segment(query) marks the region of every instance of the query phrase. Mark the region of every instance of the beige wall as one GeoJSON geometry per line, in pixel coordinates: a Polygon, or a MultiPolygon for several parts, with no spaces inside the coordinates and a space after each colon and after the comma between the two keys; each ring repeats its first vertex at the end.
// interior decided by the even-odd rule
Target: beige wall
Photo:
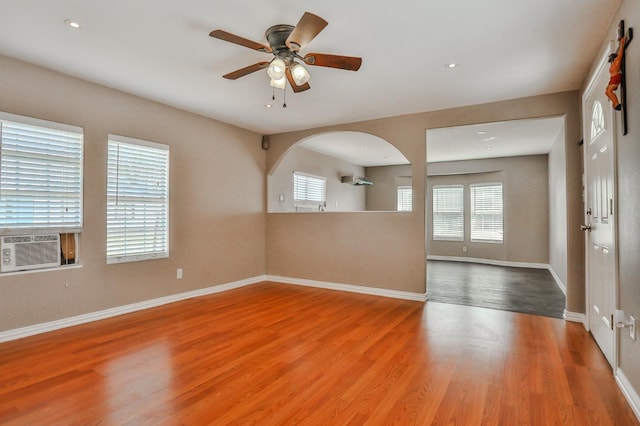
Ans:
{"type": "MultiPolygon", "coordinates": [[[[465,226],[465,241],[436,241],[431,239],[432,221],[427,220],[427,254],[434,255],[491,259],[515,262],[537,263],[548,264],[549,230],[548,174],[546,155],[526,156],[464,161],[433,163],[427,164],[427,189],[428,193],[427,206],[431,206],[433,185],[465,184],[465,224],[470,222],[470,209],[468,184],[501,182],[503,186],[504,210],[504,244],[482,243],[470,242],[470,227],[465,226]],[[463,245],[469,249],[465,254],[462,250],[463,245]]],[[[431,211],[429,207],[426,215],[429,219],[431,211]]]]}
{"type": "MultiPolygon", "coordinates": [[[[260,136],[251,132],[0,56],[0,111],[82,126],[85,132],[85,212],[81,248],[82,268],[17,275],[0,276],[0,331],[48,321],[259,275],[264,273],[418,292],[425,291],[425,133],[427,129],[526,118],[565,115],[565,146],[555,146],[549,160],[550,186],[565,185],[565,196],[551,197],[550,219],[550,261],[557,273],[566,266],[567,310],[584,313],[584,242],[579,227],[583,217],[581,194],[581,153],[575,144],[581,137],[579,93],[568,92],[274,135],[271,149],[266,154],[266,168],[268,172],[290,146],[307,136],[333,129],[370,132],[395,144],[413,164],[414,209],[413,213],[342,213],[295,215],[265,214],[265,157],[260,148],[260,136]],[[171,166],[170,259],[106,266],[104,248],[106,134],[113,133],[164,143],[171,146],[171,166]],[[175,280],[175,268],[184,267],[184,280],[175,280]]],[[[635,39],[627,51],[627,74],[629,134],[618,138],[619,307],[640,317],[640,233],[640,190],[640,43],[635,39]]],[[[636,389],[640,389],[640,339],[634,342],[621,332],[619,364],[636,389]]],[[[602,51],[615,34],[617,22],[624,18],[628,27],[640,28],[640,11],[635,0],[624,0],[602,44],[602,51]]]]}
{"type": "MultiPolygon", "coordinates": [[[[426,215],[427,219],[426,227],[427,233],[427,256],[461,257],[485,259],[507,261],[507,254],[515,254],[507,249],[509,236],[507,215],[508,215],[507,201],[508,192],[505,187],[505,171],[496,171],[496,172],[468,174],[466,171],[461,174],[451,175],[436,175],[427,177],[426,215]],[[503,183],[504,211],[504,240],[502,244],[492,243],[483,243],[471,242],[469,224],[471,215],[469,185],[476,183],[499,183],[503,183]],[[464,225],[464,241],[433,240],[433,217],[432,213],[433,187],[442,185],[463,185],[464,225]],[[462,249],[467,249],[466,253],[462,249]]],[[[428,169],[432,166],[428,164],[428,169]]]]}
{"type": "Polygon", "coordinates": [[[583,238],[578,228],[582,218],[581,193],[581,152],[575,148],[575,142],[580,139],[580,105],[578,92],[561,93],[460,108],[395,117],[281,134],[271,136],[271,147],[267,154],[267,170],[271,170],[286,150],[297,142],[309,136],[331,130],[364,131],[383,138],[396,146],[412,164],[412,183],[414,190],[414,211],[410,213],[345,213],[297,215],[267,214],[267,270],[269,274],[399,290],[421,293],[425,291],[426,254],[425,241],[425,165],[426,151],[425,136],[427,129],[536,117],[565,116],[567,191],[566,215],[568,227],[567,307],[572,312],[584,312],[584,277],[583,238]]]}
{"type": "Polygon", "coordinates": [[[565,142],[561,133],[554,143],[548,155],[548,163],[549,177],[548,181],[549,189],[549,265],[563,285],[566,285],[567,277],[567,218],[565,212],[567,197],[565,160],[565,142]]]}
{"type": "Polygon", "coordinates": [[[397,186],[411,186],[411,165],[394,165],[388,166],[367,167],[364,175],[374,183],[366,188],[366,210],[371,211],[393,211],[397,210],[397,186]]]}
{"type": "Polygon", "coordinates": [[[265,271],[264,151],[260,147],[260,135],[228,125],[0,56],[0,111],[80,126],[84,128],[84,230],[81,236],[81,268],[4,276],[0,276],[0,331],[44,322],[262,275],[265,271]],[[170,145],[170,255],[168,259],[108,265],[105,258],[106,160],[107,136],[109,132],[170,145]],[[176,280],[177,267],[184,268],[184,279],[176,280]]]}
{"type": "Polygon", "coordinates": [[[365,187],[357,186],[341,183],[341,176],[351,175],[364,176],[364,167],[318,153],[302,147],[297,146],[289,150],[273,173],[268,176],[268,212],[296,212],[293,201],[293,172],[296,171],[326,177],[326,204],[325,211],[360,211],[365,210],[365,187]],[[279,201],[280,194],[284,196],[284,202],[279,201]]]}
{"type": "MultiPolygon", "coordinates": [[[[615,40],[618,22],[623,19],[627,28],[632,27],[637,33],[626,51],[626,67],[628,134],[623,136],[618,125],[617,151],[618,217],[619,289],[619,307],[629,314],[633,314],[640,319],[640,191],[639,187],[640,179],[640,42],[637,35],[640,30],[640,8],[637,0],[625,0],[616,15],[602,45],[603,53],[610,40],[615,40]]],[[[619,366],[634,387],[636,392],[640,392],[640,338],[635,341],[631,340],[626,329],[619,331],[619,366]]],[[[601,56],[594,59],[594,67],[601,56]]],[[[621,113],[616,113],[617,119],[621,113]]]]}
{"type": "Polygon", "coordinates": [[[583,217],[580,202],[580,155],[574,144],[580,137],[578,92],[568,92],[440,111],[402,116],[271,136],[271,148],[265,154],[260,148],[260,135],[3,57],[1,61],[0,110],[82,126],[85,130],[85,231],[82,236],[83,268],[59,271],[0,277],[4,297],[0,299],[3,316],[0,329],[10,329],[255,276],[269,274],[421,293],[425,292],[425,135],[427,129],[515,119],[564,115],[566,122],[568,263],[567,278],[569,311],[582,312],[584,308],[582,233],[577,229],[583,217]],[[283,153],[301,139],[328,130],[349,130],[369,132],[394,144],[410,160],[415,210],[410,213],[380,212],[349,213],[267,214],[265,227],[265,171],[270,172],[283,153]],[[169,259],[107,266],[104,259],[105,158],[107,133],[115,133],[171,145],[171,255],[169,259]],[[175,280],[175,268],[184,267],[184,280],[175,280]]]}

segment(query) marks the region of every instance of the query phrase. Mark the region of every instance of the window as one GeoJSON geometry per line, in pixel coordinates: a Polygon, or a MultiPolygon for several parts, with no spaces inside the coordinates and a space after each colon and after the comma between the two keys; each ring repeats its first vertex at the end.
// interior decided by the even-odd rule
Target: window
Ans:
{"type": "Polygon", "coordinates": [[[107,263],[115,263],[168,257],[169,193],[169,146],[112,135],[109,135],[108,148],[107,193],[107,263]]]}
{"type": "Polygon", "coordinates": [[[433,240],[464,241],[464,187],[461,185],[448,185],[446,186],[433,186],[433,202],[432,206],[433,226],[433,240]]]}
{"type": "Polygon", "coordinates": [[[397,186],[397,211],[401,211],[410,212],[412,211],[412,186],[397,186]]]}
{"type": "Polygon", "coordinates": [[[299,172],[294,172],[294,207],[314,208],[323,209],[326,199],[326,178],[299,172]]]}
{"type": "Polygon", "coordinates": [[[478,184],[470,185],[471,209],[471,241],[480,242],[490,242],[503,243],[503,200],[502,183],[497,184],[478,184]]]}
{"type": "Polygon", "coordinates": [[[605,130],[605,119],[604,114],[601,103],[596,100],[593,106],[591,122],[591,131],[590,140],[593,141],[601,132],[605,130]]]}
{"type": "Polygon", "coordinates": [[[83,139],[82,128],[8,114],[0,113],[0,234],[74,233],[80,232],[82,228],[82,185],[83,139]]]}

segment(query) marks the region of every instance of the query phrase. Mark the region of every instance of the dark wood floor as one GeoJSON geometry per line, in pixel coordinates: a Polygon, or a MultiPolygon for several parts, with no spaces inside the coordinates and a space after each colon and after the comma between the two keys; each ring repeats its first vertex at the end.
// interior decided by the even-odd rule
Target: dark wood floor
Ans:
{"type": "Polygon", "coordinates": [[[0,425],[182,425],[224,424],[380,425],[638,425],[599,349],[581,325],[555,319],[466,306],[417,302],[270,283],[265,283],[0,344],[0,425]]]}
{"type": "Polygon", "coordinates": [[[434,260],[429,260],[427,267],[427,289],[429,300],[437,302],[481,307],[546,316],[554,318],[563,318],[566,302],[565,296],[556,283],[550,272],[545,269],[522,268],[498,266],[475,263],[434,260]]]}

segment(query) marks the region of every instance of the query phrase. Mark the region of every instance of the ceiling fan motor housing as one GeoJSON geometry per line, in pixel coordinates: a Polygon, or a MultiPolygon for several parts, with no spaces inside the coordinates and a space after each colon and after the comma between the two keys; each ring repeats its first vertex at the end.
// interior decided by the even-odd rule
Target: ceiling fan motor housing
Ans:
{"type": "Polygon", "coordinates": [[[293,61],[295,54],[286,46],[286,41],[295,27],[291,25],[282,24],[278,25],[275,25],[267,29],[265,33],[265,36],[271,48],[274,55],[284,60],[287,65],[290,65],[293,61]]]}

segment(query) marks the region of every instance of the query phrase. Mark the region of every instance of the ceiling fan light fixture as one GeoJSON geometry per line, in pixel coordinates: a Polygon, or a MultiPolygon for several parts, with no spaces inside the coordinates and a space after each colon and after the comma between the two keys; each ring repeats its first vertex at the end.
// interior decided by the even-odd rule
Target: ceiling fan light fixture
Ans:
{"type": "Polygon", "coordinates": [[[291,74],[294,81],[298,86],[302,86],[310,80],[310,75],[304,66],[296,62],[291,68],[291,74]]]}
{"type": "Polygon", "coordinates": [[[284,76],[282,78],[278,79],[273,79],[273,77],[270,81],[270,86],[279,89],[283,89],[284,91],[286,84],[286,80],[284,76]]]}
{"type": "Polygon", "coordinates": [[[284,61],[280,58],[276,58],[271,61],[268,68],[267,72],[269,76],[272,80],[280,80],[284,78],[286,65],[284,61]]]}

